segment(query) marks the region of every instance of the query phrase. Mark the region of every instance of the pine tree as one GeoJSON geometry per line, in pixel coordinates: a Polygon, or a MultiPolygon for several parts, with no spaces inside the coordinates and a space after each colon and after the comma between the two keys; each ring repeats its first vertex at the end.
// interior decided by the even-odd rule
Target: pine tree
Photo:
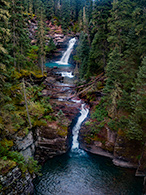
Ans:
{"type": "Polygon", "coordinates": [[[120,52],[124,52],[123,51],[126,41],[126,36],[129,31],[130,28],[131,30],[132,24],[131,15],[135,5],[135,3],[129,0],[124,0],[120,1],[114,1],[113,3],[113,7],[111,11],[111,16],[108,21],[109,25],[108,25],[111,32],[110,33],[110,37],[109,35],[108,40],[111,44],[111,48],[113,48],[118,45],[120,48],[120,52]]]}
{"type": "Polygon", "coordinates": [[[5,101],[6,97],[3,91],[3,89],[7,89],[7,85],[5,81],[7,74],[7,66],[8,66],[10,61],[10,57],[8,51],[9,44],[8,43],[10,38],[10,34],[9,27],[8,27],[10,15],[9,12],[9,4],[7,0],[1,0],[0,7],[0,102],[2,107],[2,103],[5,101]]]}
{"type": "Polygon", "coordinates": [[[134,92],[131,95],[132,99],[131,104],[131,106],[133,110],[129,118],[128,128],[127,133],[127,137],[130,139],[141,140],[143,137],[143,135],[146,131],[146,93],[146,58],[145,56],[142,62],[142,67],[141,65],[137,74],[137,79],[136,77],[135,83],[133,88],[134,92]]]}
{"type": "Polygon", "coordinates": [[[12,0],[11,5],[11,11],[10,9],[11,15],[10,21],[11,31],[11,41],[12,39],[11,45],[12,43],[11,50],[13,56],[14,66],[14,67],[19,69],[25,65],[26,65],[27,59],[28,58],[26,58],[29,47],[30,39],[29,41],[28,33],[26,29],[26,21],[24,20],[23,13],[23,8],[21,2],[18,0],[12,0]]]}
{"type": "Polygon", "coordinates": [[[80,65],[80,74],[81,78],[85,77],[85,76],[87,73],[87,68],[89,51],[90,49],[88,39],[88,35],[83,32],[82,31],[80,36],[79,43],[79,44],[77,48],[77,56],[76,58],[80,65]]]}
{"type": "Polygon", "coordinates": [[[34,14],[37,16],[38,15],[40,11],[39,10],[40,8],[44,8],[44,3],[43,5],[41,0],[33,0],[33,4],[34,14]]]}
{"type": "Polygon", "coordinates": [[[45,51],[45,30],[44,26],[45,28],[44,17],[43,12],[44,12],[43,8],[40,8],[39,13],[38,19],[39,17],[38,25],[37,40],[37,44],[39,48],[38,53],[38,63],[41,70],[43,76],[44,67],[45,57],[46,52],[45,51]]]}
{"type": "Polygon", "coordinates": [[[71,17],[70,19],[70,1],[68,0],[64,0],[63,2],[62,0],[61,9],[61,21],[62,27],[65,31],[69,26],[71,17]]]}
{"type": "Polygon", "coordinates": [[[5,56],[7,53],[7,44],[9,40],[10,36],[10,32],[8,27],[9,17],[10,17],[9,10],[8,11],[9,4],[7,0],[2,0],[0,6],[0,54],[1,58],[0,56],[1,59],[0,66],[2,66],[2,63],[6,63],[2,60],[4,60],[5,56]]]}
{"type": "Polygon", "coordinates": [[[109,49],[108,41],[107,40],[109,31],[107,25],[108,23],[108,19],[110,15],[111,5],[111,3],[104,3],[102,2],[97,5],[99,6],[94,7],[94,9],[92,19],[92,26],[93,26],[92,30],[90,34],[90,37],[92,41],[91,48],[89,56],[89,65],[88,70],[90,74],[98,73],[99,71],[103,71],[105,68],[107,64],[108,53],[109,49]]]}
{"type": "Polygon", "coordinates": [[[54,0],[47,0],[43,1],[44,3],[45,12],[46,16],[49,20],[53,18],[55,14],[55,4],[54,0]]]}

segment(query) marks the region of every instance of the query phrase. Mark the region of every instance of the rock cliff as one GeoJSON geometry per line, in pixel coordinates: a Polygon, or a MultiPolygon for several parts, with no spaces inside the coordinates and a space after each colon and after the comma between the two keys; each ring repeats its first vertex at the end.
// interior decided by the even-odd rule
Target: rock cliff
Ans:
{"type": "Polygon", "coordinates": [[[57,155],[60,155],[67,152],[71,145],[71,130],[70,126],[72,122],[72,121],[79,112],[80,107],[80,103],[78,104],[75,103],[70,101],[67,101],[67,96],[68,96],[73,93],[74,89],[74,84],[64,84],[63,82],[64,78],[57,72],[60,71],[56,68],[52,68],[54,69],[48,69],[48,75],[44,83],[45,84],[45,88],[42,92],[43,96],[47,96],[51,97],[50,102],[53,108],[53,111],[52,116],[56,117],[56,120],[55,120],[51,122],[48,121],[46,125],[44,126],[37,127],[36,131],[35,132],[35,158],[41,163],[45,162],[48,158],[51,158],[57,155]]]}
{"type": "MultiPolygon", "coordinates": [[[[99,130],[99,123],[97,120],[89,118],[83,125],[80,130],[79,141],[80,139],[80,148],[84,149],[92,153],[104,156],[110,157],[115,165],[128,168],[135,168],[136,170],[135,176],[144,176],[145,174],[145,162],[146,158],[145,151],[146,150],[145,146],[142,146],[141,142],[127,139],[125,133],[120,129],[117,130],[119,131],[114,131],[105,123],[102,124],[99,130]]],[[[90,113],[92,115],[95,111],[96,107],[100,101],[100,97],[97,97],[98,101],[92,101],[92,105],[90,113]]]]}

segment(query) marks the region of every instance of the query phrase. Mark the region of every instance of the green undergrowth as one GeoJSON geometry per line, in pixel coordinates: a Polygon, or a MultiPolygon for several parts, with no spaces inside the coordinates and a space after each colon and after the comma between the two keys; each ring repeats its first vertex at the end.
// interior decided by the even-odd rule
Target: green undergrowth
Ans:
{"type": "Polygon", "coordinates": [[[112,119],[108,114],[107,104],[106,99],[104,96],[99,102],[99,104],[92,107],[91,111],[89,112],[91,113],[90,118],[85,124],[85,126],[88,130],[89,132],[85,135],[85,139],[86,143],[92,143],[92,141],[99,141],[104,144],[104,143],[106,140],[106,128],[109,128],[111,131],[118,132],[118,131],[120,127],[120,123],[118,119],[116,118],[112,119]]]}
{"type": "Polygon", "coordinates": [[[0,96],[2,97],[0,100],[1,107],[0,112],[0,172],[5,175],[9,170],[18,165],[24,173],[27,169],[31,173],[35,172],[36,174],[40,168],[37,164],[37,162],[30,158],[27,163],[24,158],[17,150],[15,144],[15,140],[19,137],[24,138],[31,130],[31,128],[39,126],[46,126],[48,121],[54,120],[56,118],[53,116],[53,109],[49,101],[49,97],[42,97],[42,91],[44,87],[40,82],[46,75],[42,75],[38,69],[30,70],[29,69],[19,71],[15,69],[10,70],[8,75],[4,76],[4,85],[0,90],[0,96]],[[26,98],[25,100],[24,91],[25,90],[26,98]],[[23,82],[23,78],[25,86],[24,87],[23,82]]]}
{"type": "Polygon", "coordinates": [[[21,154],[17,151],[13,151],[12,148],[13,144],[13,140],[9,140],[5,139],[0,142],[0,171],[2,175],[4,175],[13,168],[17,166],[21,169],[22,173],[24,173],[27,171],[29,171],[30,174],[36,173],[34,174],[39,174],[40,172],[41,167],[39,166],[37,161],[30,157],[26,162],[22,154],[21,154]]]}
{"type": "Polygon", "coordinates": [[[64,137],[67,136],[68,132],[68,127],[64,125],[59,125],[59,128],[57,130],[57,134],[64,137]]]}

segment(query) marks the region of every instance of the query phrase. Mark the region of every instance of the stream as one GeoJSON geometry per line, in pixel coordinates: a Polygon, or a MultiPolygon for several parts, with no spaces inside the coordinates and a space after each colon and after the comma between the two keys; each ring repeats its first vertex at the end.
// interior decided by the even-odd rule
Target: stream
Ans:
{"type": "MultiPolygon", "coordinates": [[[[42,176],[37,177],[34,181],[35,190],[34,194],[37,195],[141,195],[143,186],[143,178],[135,177],[135,170],[118,167],[113,164],[111,159],[97,155],[94,155],[86,152],[79,147],[78,136],[80,128],[83,122],[88,116],[89,110],[85,103],[80,100],[71,100],[77,103],[81,101],[81,106],[80,113],[72,129],[73,138],[72,139],[72,145],[70,151],[63,155],[55,157],[47,161],[42,168],[42,176]]],[[[60,61],[45,64],[50,67],[56,66],[60,68],[59,71],[64,78],[64,85],[73,82],[74,77],[70,68],[71,65],[68,64],[69,57],[76,41],[76,39],[74,38],[69,41],[68,48],[62,57],[60,61]]],[[[59,101],[64,101],[61,97],[59,101]]]]}

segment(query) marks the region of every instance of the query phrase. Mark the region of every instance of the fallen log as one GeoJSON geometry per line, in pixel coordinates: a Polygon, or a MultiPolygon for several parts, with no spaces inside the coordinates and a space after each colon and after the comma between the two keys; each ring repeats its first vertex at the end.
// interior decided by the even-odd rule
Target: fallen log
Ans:
{"type": "MultiPolygon", "coordinates": [[[[94,86],[95,82],[96,82],[102,78],[103,74],[102,72],[101,74],[97,76],[94,80],[94,81],[91,82],[87,84],[76,87],[78,88],[82,88],[86,86],[86,88],[81,91],[80,91],[77,93],[69,97],[68,100],[69,100],[74,97],[79,95],[87,91],[94,86]],[[88,87],[87,88],[87,86],[88,86],[88,87]]],[[[100,94],[103,95],[105,94],[100,94]]]]}

